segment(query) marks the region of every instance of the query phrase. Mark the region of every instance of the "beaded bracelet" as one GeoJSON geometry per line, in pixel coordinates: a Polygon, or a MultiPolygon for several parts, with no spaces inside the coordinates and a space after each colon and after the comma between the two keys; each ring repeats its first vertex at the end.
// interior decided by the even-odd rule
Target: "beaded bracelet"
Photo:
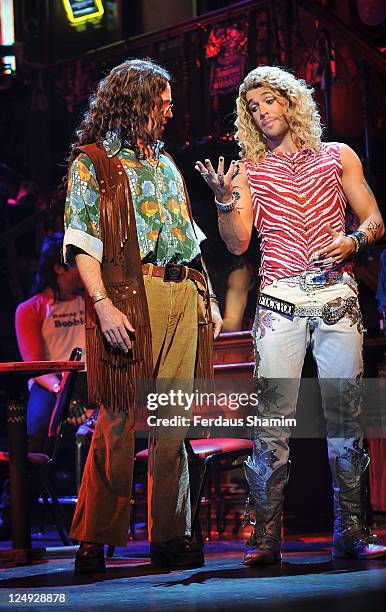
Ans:
{"type": "Polygon", "coordinates": [[[232,211],[235,207],[236,198],[234,193],[233,192],[231,202],[227,203],[226,204],[218,201],[216,197],[215,198],[215,203],[217,208],[219,212],[224,213],[228,213],[232,211]]]}
{"type": "Polygon", "coordinates": [[[366,233],[360,230],[358,230],[348,235],[347,237],[354,241],[355,245],[355,253],[363,252],[367,247],[368,245],[368,237],[366,233]]]}

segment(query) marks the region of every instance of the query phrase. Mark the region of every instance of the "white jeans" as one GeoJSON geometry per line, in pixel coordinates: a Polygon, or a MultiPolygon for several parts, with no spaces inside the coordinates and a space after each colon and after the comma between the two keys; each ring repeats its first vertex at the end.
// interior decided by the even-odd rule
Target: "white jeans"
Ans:
{"type": "MultiPolygon", "coordinates": [[[[311,347],[316,364],[321,391],[323,408],[327,429],[329,460],[333,466],[335,457],[343,453],[345,448],[360,449],[363,444],[363,434],[359,418],[361,405],[360,385],[363,369],[362,347],[363,343],[362,321],[358,302],[335,324],[327,324],[321,316],[295,316],[291,319],[258,305],[253,331],[256,367],[255,372],[260,391],[259,416],[294,419],[302,369],[307,348],[311,347]],[[346,433],[340,434],[342,422],[346,433]]],[[[350,284],[341,283],[303,290],[295,283],[284,279],[276,281],[264,289],[264,293],[303,307],[321,306],[339,298],[346,299],[356,296],[355,282],[348,277],[350,284]]],[[[290,430],[285,427],[261,427],[256,432],[252,462],[260,466],[259,471],[269,478],[273,471],[288,461],[289,452],[288,441],[290,430]]]]}

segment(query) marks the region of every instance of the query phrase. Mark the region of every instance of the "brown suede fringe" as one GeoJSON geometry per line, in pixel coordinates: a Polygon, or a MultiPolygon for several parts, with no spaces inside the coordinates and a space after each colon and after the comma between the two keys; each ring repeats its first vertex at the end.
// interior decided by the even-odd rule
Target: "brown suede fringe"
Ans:
{"type": "Polygon", "coordinates": [[[152,379],[153,372],[151,330],[139,251],[133,204],[128,180],[122,164],[117,157],[109,158],[104,149],[95,145],[86,145],[78,149],[90,157],[95,169],[100,192],[100,222],[101,236],[104,246],[104,258],[102,264],[103,281],[110,298],[115,306],[125,314],[135,329],[132,350],[126,354],[112,348],[106,342],[100,329],[94,308],[89,299],[86,304],[86,341],[88,360],[88,393],[90,403],[103,403],[106,409],[114,413],[126,413],[133,422],[135,417],[145,415],[145,407],[141,398],[145,398],[138,387],[139,380],[145,384],[152,379]]]}
{"type": "MultiPolygon", "coordinates": [[[[111,348],[105,340],[100,328],[94,307],[90,299],[86,297],[86,335],[88,396],[91,404],[102,404],[113,413],[125,413],[131,421],[146,414],[145,400],[147,391],[151,388],[153,372],[151,330],[139,250],[134,208],[128,179],[118,156],[108,157],[105,149],[95,144],[80,146],[77,150],[89,156],[95,169],[100,192],[100,233],[104,248],[104,256],[102,264],[102,276],[107,291],[114,305],[126,315],[136,331],[131,352],[126,354],[111,348]]],[[[210,306],[206,287],[197,286],[199,297],[198,320],[199,326],[195,377],[202,379],[213,378],[213,328],[211,320],[210,306]]],[[[189,215],[193,223],[189,198],[184,184],[189,215]]]]}
{"type": "Polygon", "coordinates": [[[101,195],[100,216],[101,234],[102,232],[102,227],[105,231],[103,236],[104,244],[104,252],[110,255],[109,259],[115,262],[120,262],[122,257],[122,249],[128,238],[129,233],[128,192],[127,184],[122,181],[115,186],[115,189],[110,189],[101,195]],[[111,228],[115,228],[113,232],[111,228]]]}
{"type": "Polygon", "coordinates": [[[199,324],[198,331],[198,339],[197,352],[195,376],[197,379],[214,378],[213,361],[213,327],[212,323],[206,323],[204,324],[199,324]]]}
{"type": "MultiPolygon", "coordinates": [[[[113,413],[123,412],[131,417],[134,424],[134,417],[143,417],[146,413],[143,394],[146,385],[152,378],[152,363],[146,363],[143,358],[143,354],[152,354],[152,342],[150,328],[139,324],[137,314],[142,309],[138,298],[126,300],[113,299],[113,303],[121,312],[125,313],[129,320],[135,322],[135,339],[133,343],[131,352],[125,353],[112,349],[106,341],[100,329],[94,307],[89,299],[86,305],[86,345],[87,355],[93,355],[87,373],[88,381],[89,401],[93,404],[103,403],[113,413]],[[143,384],[139,390],[138,386],[139,380],[143,384]],[[134,416],[133,406],[136,407],[134,416]]],[[[107,290],[111,297],[116,290],[110,286],[107,290]]]]}

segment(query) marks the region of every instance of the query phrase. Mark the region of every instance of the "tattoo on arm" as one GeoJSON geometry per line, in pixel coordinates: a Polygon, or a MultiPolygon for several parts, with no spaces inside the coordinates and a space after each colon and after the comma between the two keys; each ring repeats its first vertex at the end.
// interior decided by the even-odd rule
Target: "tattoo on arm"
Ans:
{"type": "Polygon", "coordinates": [[[374,197],[374,195],[370,187],[366,181],[365,179],[363,183],[366,190],[367,190],[370,195],[374,197]]]}
{"type": "Polygon", "coordinates": [[[365,229],[370,233],[374,241],[375,240],[376,240],[378,232],[381,226],[381,224],[374,221],[370,221],[366,227],[365,229]]]}
{"type": "Polygon", "coordinates": [[[237,202],[236,206],[236,210],[240,213],[241,210],[243,210],[243,207],[240,202],[241,198],[241,195],[238,190],[237,192],[238,187],[234,187],[232,193],[232,194],[234,197],[236,202],[237,202]]]}
{"type": "Polygon", "coordinates": [[[238,164],[237,164],[234,172],[231,177],[232,181],[238,176],[240,172],[240,168],[238,164]]]}

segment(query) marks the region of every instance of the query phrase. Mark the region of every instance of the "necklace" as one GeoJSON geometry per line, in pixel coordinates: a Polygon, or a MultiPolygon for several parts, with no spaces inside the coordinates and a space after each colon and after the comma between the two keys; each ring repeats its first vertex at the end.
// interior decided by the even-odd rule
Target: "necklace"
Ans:
{"type": "Polygon", "coordinates": [[[292,166],[296,163],[296,159],[295,161],[294,156],[300,151],[296,151],[293,155],[293,157],[292,159],[288,158],[284,155],[280,155],[280,154],[273,152],[275,151],[268,150],[268,154],[274,157],[283,161],[291,166],[292,166]]]}
{"type": "MultiPolygon", "coordinates": [[[[299,174],[301,174],[301,169],[299,165],[296,169],[295,165],[303,162],[306,155],[299,156],[298,154],[306,151],[301,149],[292,154],[292,158],[288,158],[285,153],[282,155],[270,150],[267,153],[271,156],[285,162],[290,168],[293,174],[292,179],[294,181],[294,188],[296,185],[296,191],[294,191],[293,196],[303,209],[305,204],[307,209],[312,205],[312,200],[309,195],[310,191],[304,186],[302,181],[299,182],[299,174]]],[[[314,188],[316,184],[315,178],[312,181],[312,188],[314,188]]],[[[306,154],[309,154],[308,150],[306,154]]]]}

